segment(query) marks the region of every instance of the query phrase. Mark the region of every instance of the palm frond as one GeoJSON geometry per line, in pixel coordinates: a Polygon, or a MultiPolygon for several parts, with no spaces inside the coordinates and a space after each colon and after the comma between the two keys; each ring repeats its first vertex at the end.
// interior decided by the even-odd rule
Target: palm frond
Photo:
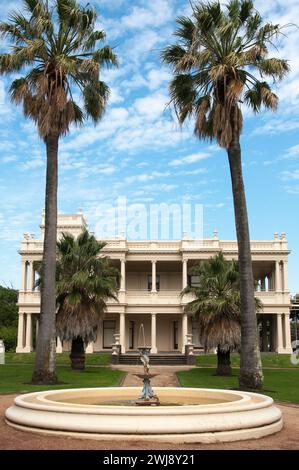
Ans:
{"type": "Polygon", "coordinates": [[[9,38],[13,43],[9,54],[0,54],[0,74],[7,74],[24,70],[27,75],[18,81],[14,81],[11,87],[11,97],[14,102],[23,106],[24,115],[32,119],[37,125],[40,136],[46,140],[49,133],[54,133],[60,136],[67,134],[72,123],[79,125],[85,120],[91,118],[95,123],[103,116],[109,96],[109,88],[104,82],[99,80],[100,68],[117,66],[117,57],[113,49],[105,43],[100,49],[98,41],[104,41],[105,37],[104,31],[95,30],[96,10],[87,4],[84,8],[75,0],[56,0],[50,7],[48,2],[43,0],[24,0],[25,13],[14,12],[9,15],[8,22],[0,22],[0,36],[9,38]],[[75,92],[81,93],[85,104],[84,111],[74,102],[72,90],[73,86],[75,92]]]}
{"type": "Polygon", "coordinates": [[[277,108],[278,98],[263,77],[269,77],[279,81],[291,70],[286,60],[268,57],[268,50],[281,33],[282,26],[271,23],[263,23],[262,17],[254,8],[252,0],[230,0],[223,8],[219,1],[204,2],[200,1],[192,5],[192,17],[177,17],[178,27],[175,32],[176,42],[163,49],[161,53],[162,60],[172,68],[173,76],[169,85],[171,99],[170,103],[174,108],[180,125],[191,116],[195,121],[194,132],[200,139],[216,139],[221,147],[229,149],[233,138],[241,133],[243,120],[240,103],[244,102],[258,112],[263,105],[273,110],[277,108]],[[257,78],[259,73],[261,81],[257,78]]]}

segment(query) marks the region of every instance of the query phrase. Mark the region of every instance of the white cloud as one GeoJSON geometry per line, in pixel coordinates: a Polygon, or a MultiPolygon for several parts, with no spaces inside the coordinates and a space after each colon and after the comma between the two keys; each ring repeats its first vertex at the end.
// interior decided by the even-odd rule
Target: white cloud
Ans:
{"type": "Polygon", "coordinates": [[[127,120],[129,114],[127,109],[123,108],[111,108],[107,113],[102,122],[97,125],[97,127],[91,126],[87,126],[83,128],[79,129],[74,129],[70,140],[62,142],[61,147],[62,151],[70,151],[79,150],[83,147],[88,146],[88,147],[97,142],[103,139],[105,139],[111,136],[120,128],[126,124],[127,120]],[[77,136],[75,138],[74,135],[76,132],[77,136]]]}
{"type": "Polygon", "coordinates": [[[24,170],[32,170],[40,168],[45,166],[45,161],[41,158],[34,158],[25,162],[20,165],[20,168],[24,170]]]}
{"type": "Polygon", "coordinates": [[[17,161],[17,157],[13,155],[10,155],[2,157],[1,158],[0,162],[1,161],[3,163],[10,163],[16,161],[17,161]]]}
{"type": "Polygon", "coordinates": [[[170,176],[170,173],[164,172],[153,172],[151,173],[138,174],[136,175],[130,176],[125,178],[125,182],[131,184],[135,182],[144,182],[155,179],[161,177],[165,177],[170,176]]]}
{"type": "Polygon", "coordinates": [[[162,68],[160,69],[154,69],[150,70],[147,76],[148,85],[149,89],[154,90],[160,87],[164,83],[169,81],[171,77],[171,73],[167,70],[162,68]]]}
{"type": "Polygon", "coordinates": [[[299,180],[299,169],[292,171],[283,171],[282,174],[282,178],[284,181],[299,180]]]}
{"type": "Polygon", "coordinates": [[[122,96],[116,88],[112,87],[109,99],[109,103],[110,105],[120,103],[124,101],[124,97],[122,96]]]}
{"type": "Polygon", "coordinates": [[[262,126],[256,127],[252,133],[252,135],[264,135],[262,134],[271,135],[285,133],[297,130],[299,129],[299,121],[278,117],[275,119],[271,119],[266,122],[262,126]]]}
{"type": "Polygon", "coordinates": [[[296,186],[289,186],[285,188],[286,193],[291,194],[299,195],[299,185],[294,185],[296,186]]]}
{"type": "Polygon", "coordinates": [[[121,21],[121,25],[126,29],[136,29],[138,30],[143,29],[148,26],[153,27],[157,27],[162,25],[171,20],[172,16],[172,10],[169,2],[165,0],[150,0],[152,1],[147,3],[147,7],[134,6],[130,14],[123,17],[121,21]]]}
{"type": "MultiPolygon", "coordinates": [[[[283,157],[285,159],[290,159],[295,158],[299,156],[299,145],[295,145],[295,146],[290,147],[287,151],[283,157]]],[[[299,126],[298,127],[299,129],[299,126]]]]}
{"type": "Polygon", "coordinates": [[[140,98],[135,101],[134,106],[137,112],[140,114],[150,118],[150,119],[154,119],[160,116],[165,110],[167,104],[168,98],[166,95],[159,92],[156,92],[155,94],[140,98]]]}
{"type": "Polygon", "coordinates": [[[182,176],[190,176],[194,175],[203,174],[207,173],[207,169],[203,168],[196,168],[198,169],[182,171],[175,174],[182,176]]]}
{"type": "Polygon", "coordinates": [[[208,153],[195,153],[197,154],[192,154],[188,156],[173,160],[169,163],[171,167],[172,166],[178,166],[186,164],[191,164],[207,158],[211,155],[208,153]]]}
{"type": "Polygon", "coordinates": [[[126,41],[124,45],[128,52],[128,57],[131,62],[138,64],[146,59],[149,52],[154,50],[152,49],[157,48],[160,43],[165,39],[162,37],[164,36],[153,30],[148,29],[143,31],[141,35],[134,36],[126,41]]]}
{"type": "Polygon", "coordinates": [[[0,80],[0,106],[4,105],[5,101],[5,95],[6,97],[5,90],[5,86],[3,80],[0,80]]]}
{"type": "Polygon", "coordinates": [[[153,122],[149,119],[146,119],[142,116],[132,116],[128,122],[126,127],[117,132],[113,142],[114,147],[119,150],[133,153],[138,150],[151,148],[152,150],[157,149],[174,147],[189,138],[190,138],[190,132],[177,129],[173,122],[163,119],[159,119],[153,122]]]}
{"type": "Polygon", "coordinates": [[[143,189],[144,189],[145,193],[153,193],[168,192],[173,191],[173,190],[178,188],[178,185],[174,184],[153,184],[149,185],[145,185],[143,189]]]}

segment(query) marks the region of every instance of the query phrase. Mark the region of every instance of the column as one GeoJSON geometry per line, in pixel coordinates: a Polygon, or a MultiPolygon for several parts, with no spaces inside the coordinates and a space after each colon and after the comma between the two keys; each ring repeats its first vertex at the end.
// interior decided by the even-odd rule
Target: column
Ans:
{"type": "Polygon", "coordinates": [[[285,353],[288,354],[288,353],[291,354],[292,352],[291,337],[290,320],[290,316],[289,314],[285,314],[283,315],[284,319],[284,324],[285,342],[284,340],[285,346],[285,353]]]}
{"type": "Polygon", "coordinates": [[[126,273],[125,260],[121,260],[121,274],[120,287],[120,291],[125,291],[126,287],[126,273]]]}
{"type": "Polygon", "coordinates": [[[284,292],[288,292],[289,291],[288,286],[288,261],[284,261],[283,264],[283,290],[284,292]]]}
{"type": "Polygon", "coordinates": [[[276,261],[275,264],[275,291],[280,292],[282,291],[281,278],[280,262],[278,261],[276,261]]]}
{"type": "Polygon", "coordinates": [[[182,317],[182,354],[185,354],[185,346],[187,341],[187,337],[186,336],[188,332],[188,320],[187,315],[185,312],[182,317]]]}
{"type": "Polygon", "coordinates": [[[186,288],[188,284],[187,270],[187,266],[188,260],[183,260],[182,273],[182,289],[186,288]]]}
{"type": "Polygon", "coordinates": [[[284,353],[283,341],[282,326],[282,317],[281,313],[276,315],[277,319],[277,352],[280,353],[284,353]]]}
{"type": "Polygon", "coordinates": [[[262,350],[263,352],[267,352],[269,350],[268,346],[268,342],[267,325],[267,319],[266,315],[262,315],[262,350]]]}
{"type": "Polygon", "coordinates": [[[276,315],[272,314],[271,313],[270,328],[270,350],[271,352],[275,352],[277,348],[277,336],[276,329],[277,331],[276,315]]]}
{"type": "Polygon", "coordinates": [[[87,355],[88,354],[93,354],[94,350],[94,343],[92,342],[88,344],[85,351],[87,355]]]}
{"type": "Polygon", "coordinates": [[[120,337],[121,353],[125,353],[125,315],[124,313],[120,313],[120,320],[119,329],[120,337]]]}
{"type": "Polygon", "coordinates": [[[157,353],[156,338],[156,314],[151,314],[151,353],[157,353]]]}
{"type": "Polygon", "coordinates": [[[154,259],[152,262],[152,288],[151,292],[154,293],[156,293],[157,292],[156,287],[156,262],[154,259]]]}
{"type": "Polygon", "coordinates": [[[62,353],[63,351],[62,343],[59,337],[57,337],[56,353],[62,353]]]}
{"type": "Polygon", "coordinates": [[[33,261],[31,261],[29,265],[29,284],[28,289],[29,291],[33,291],[34,289],[34,272],[33,261]]]}
{"type": "Polygon", "coordinates": [[[19,313],[18,322],[18,330],[17,345],[16,352],[18,353],[23,352],[24,347],[23,349],[24,343],[23,345],[24,339],[24,315],[23,313],[19,313]]]}
{"type": "Polygon", "coordinates": [[[32,350],[32,317],[30,313],[29,312],[26,316],[26,334],[25,347],[24,352],[31,352],[32,350]]]}
{"type": "Polygon", "coordinates": [[[27,269],[27,265],[26,261],[22,261],[22,271],[21,286],[21,290],[26,291],[26,279],[27,275],[26,271],[27,269]]]}

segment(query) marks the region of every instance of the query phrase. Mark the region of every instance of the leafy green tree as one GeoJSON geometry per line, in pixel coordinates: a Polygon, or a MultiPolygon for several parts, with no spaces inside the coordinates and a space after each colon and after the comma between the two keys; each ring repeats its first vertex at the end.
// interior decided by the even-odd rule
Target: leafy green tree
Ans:
{"type": "Polygon", "coordinates": [[[290,69],[287,60],[268,57],[268,49],[281,32],[281,28],[278,24],[264,23],[262,17],[255,9],[252,0],[231,0],[222,7],[218,1],[192,3],[192,17],[181,17],[177,19],[178,28],[174,34],[177,39],[176,43],[165,48],[162,52],[162,60],[173,68],[173,77],[169,86],[171,98],[180,124],[191,118],[195,120],[194,132],[199,139],[216,140],[227,152],[231,174],[239,258],[241,309],[241,362],[239,382],[242,389],[262,389],[263,378],[257,331],[257,323],[254,298],[254,291],[248,219],[242,169],[240,139],[243,121],[241,107],[242,101],[257,113],[264,107],[276,111],[279,99],[272,90],[267,78],[281,80],[290,69]]]}
{"type": "Polygon", "coordinates": [[[18,291],[12,288],[0,286],[0,327],[7,326],[5,327],[12,326],[17,326],[18,318],[18,310],[17,306],[18,296],[18,291]]]}
{"type": "Polygon", "coordinates": [[[18,307],[17,306],[18,294],[15,289],[6,287],[0,286],[0,339],[4,340],[5,347],[7,351],[15,351],[17,338],[18,307]]]}
{"type": "Polygon", "coordinates": [[[23,71],[25,75],[14,80],[11,85],[10,92],[12,101],[23,106],[24,115],[36,123],[40,137],[45,141],[47,158],[45,204],[45,231],[43,261],[43,283],[41,291],[41,310],[39,334],[37,343],[35,368],[32,379],[32,383],[55,383],[57,379],[55,373],[55,360],[51,361],[51,352],[55,346],[55,289],[57,212],[58,158],[58,147],[60,138],[68,133],[71,125],[82,125],[89,117],[96,123],[102,118],[109,96],[109,89],[105,82],[100,80],[100,72],[103,66],[112,66],[117,64],[117,57],[110,47],[102,44],[105,38],[105,33],[95,29],[97,15],[95,10],[88,5],[82,8],[76,0],[23,0],[24,12],[13,12],[9,15],[8,22],[0,22],[0,32],[2,37],[11,41],[11,47],[8,53],[0,54],[0,74],[19,74],[23,71]],[[82,100],[82,108],[77,104],[74,98],[79,95],[82,100]]]}

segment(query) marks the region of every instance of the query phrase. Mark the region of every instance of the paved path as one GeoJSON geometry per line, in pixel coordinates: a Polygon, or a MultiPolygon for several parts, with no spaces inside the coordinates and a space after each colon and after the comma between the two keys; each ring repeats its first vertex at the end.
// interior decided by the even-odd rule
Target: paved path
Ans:
{"type": "Polygon", "coordinates": [[[17,430],[7,425],[4,419],[4,412],[7,407],[12,405],[15,395],[0,395],[0,449],[27,450],[111,450],[135,450],[142,449],[149,450],[153,449],[158,450],[200,450],[249,449],[256,450],[281,449],[299,449],[299,443],[298,439],[299,431],[299,406],[293,405],[286,405],[278,404],[283,412],[284,422],[284,427],[282,431],[274,435],[255,440],[228,443],[208,444],[169,444],[154,442],[139,442],[137,437],[136,442],[123,440],[118,442],[112,441],[95,441],[88,439],[76,439],[69,437],[65,437],[40,435],[28,432],[17,430]]]}
{"type": "MultiPolygon", "coordinates": [[[[153,387],[179,387],[180,385],[175,373],[181,370],[189,370],[193,368],[192,366],[154,366],[150,368],[150,373],[156,376],[151,379],[151,383],[153,387]]],[[[122,383],[122,386],[127,387],[135,387],[142,386],[142,379],[136,376],[135,374],[143,374],[143,366],[120,365],[116,365],[111,367],[115,369],[127,372],[127,374],[122,383]]]]}

